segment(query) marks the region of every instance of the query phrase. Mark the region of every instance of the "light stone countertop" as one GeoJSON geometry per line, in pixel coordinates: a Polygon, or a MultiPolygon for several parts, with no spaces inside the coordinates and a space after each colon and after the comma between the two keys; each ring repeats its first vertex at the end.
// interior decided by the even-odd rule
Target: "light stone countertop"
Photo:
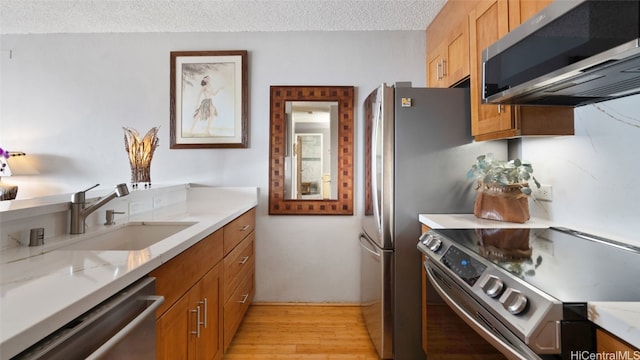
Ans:
{"type": "Polygon", "coordinates": [[[196,223],[173,235],[144,249],[135,251],[78,251],[55,249],[64,243],[77,241],[79,237],[60,236],[60,239],[47,239],[44,247],[21,247],[3,250],[0,272],[0,359],[8,359],[142,277],[248,210],[257,206],[257,188],[231,188],[197,187],[189,189],[184,203],[170,206],[168,210],[142,213],[128,221],[183,221],[196,223]]]}
{"type": "MultiPolygon", "coordinates": [[[[588,302],[588,318],[597,325],[624,340],[636,348],[640,348],[640,298],[637,302],[588,302]]],[[[550,221],[544,219],[532,218],[525,223],[511,223],[477,218],[472,214],[419,214],[419,221],[423,224],[433,229],[453,228],[529,228],[559,226],[559,224],[554,224],[550,221]]]]}
{"type": "Polygon", "coordinates": [[[628,343],[639,349],[640,349],[640,303],[636,302],[590,302],[588,305],[588,318],[597,325],[617,336],[628,343]]]}
{"type": "Polygon", "coordinates": [[[539,228],[545,228],[552,225],[550,221],[533,217],[528,221],[524,223],[519,223],[505,222],[478,218],[471,214],[419,214],[419,221],[433,229],[437,229],[448,228],[452,229],[459,228],[539,228]]]}

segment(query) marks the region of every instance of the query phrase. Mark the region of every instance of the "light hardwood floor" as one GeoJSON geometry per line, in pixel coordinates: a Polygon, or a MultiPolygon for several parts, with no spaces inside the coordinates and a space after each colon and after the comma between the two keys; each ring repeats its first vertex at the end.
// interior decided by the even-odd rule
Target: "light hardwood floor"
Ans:
{"type": "Polygon", "coordinates": [[[250,307],[223,360],[255,359],[264,360],[291,360],[378,360],[377,353],[368,335],[359,307],[355,306],[301,305],[267,305],[257,304],[250,307]]]}

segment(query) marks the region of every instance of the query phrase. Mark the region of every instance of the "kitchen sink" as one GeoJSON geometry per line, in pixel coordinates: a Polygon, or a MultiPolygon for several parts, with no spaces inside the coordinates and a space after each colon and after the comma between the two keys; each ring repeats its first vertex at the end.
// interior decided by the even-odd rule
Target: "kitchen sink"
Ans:
{"type": "Polygon", "coordinates": [[[93,235],[89,235],[85,238],[72,244],[60,247],[59,250],[83,250],[87,251],[98,250],[140,250],[150,246],[171,236],[195,224],[195,222],[153,222],[146,221],[142,222],[131,222],[111,231],[93,235]]]}

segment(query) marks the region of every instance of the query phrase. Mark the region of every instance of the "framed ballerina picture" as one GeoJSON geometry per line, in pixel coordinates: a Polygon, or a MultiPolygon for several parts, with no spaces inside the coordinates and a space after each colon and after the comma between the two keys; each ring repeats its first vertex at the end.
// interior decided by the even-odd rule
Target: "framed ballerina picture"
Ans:
{"type": "Polygon", "coordinates": [[[172,149],[191,148],[246,148],[248,144],[248,127],[247,50],[235,51],[178,51],[170,53],[170,140],[172,149]]]}

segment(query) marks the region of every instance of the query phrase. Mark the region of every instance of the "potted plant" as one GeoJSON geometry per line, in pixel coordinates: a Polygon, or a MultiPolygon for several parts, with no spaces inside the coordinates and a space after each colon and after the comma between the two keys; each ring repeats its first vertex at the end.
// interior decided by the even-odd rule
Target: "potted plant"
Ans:
{"type": "Polygon", "coordinates": [[[476,217],[494,220],[523,223],[530,218],[529,214],[528,197],[533,194],[529,182],[539,188],[541,184],[532,176],[533,170],[531,164],[517,159],[507,161],[494,159],[493,154],[489,154],[477,156],[477,161],[467,173],[467,178],[477,180],[477,194],[474,206],[474,213],[476,217]]]}

